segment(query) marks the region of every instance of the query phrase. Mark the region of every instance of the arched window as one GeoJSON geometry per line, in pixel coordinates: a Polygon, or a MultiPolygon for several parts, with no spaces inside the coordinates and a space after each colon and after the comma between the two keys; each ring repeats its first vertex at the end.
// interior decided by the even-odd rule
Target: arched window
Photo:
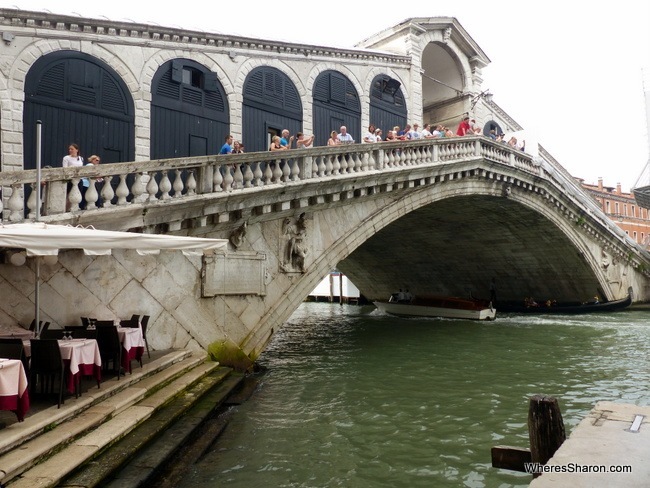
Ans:
{"type": "Polygon", "coordinates": [[[97,154],[104,163],[131,161],[135,158],[134,103],[126,85],[114,69],[102,61],[86,54],[75,51],[58,51],[39,58],[32,66],[26,75],[25,90],[23,144],[25,155],[25,169],[35,168],[35,129],[37,120],[42,121],[42,166],[60,166],[70,143],[79,143],[82,156],[97,154]]]}
{"type": "Polygon", "coordinates": [[[315,139],[315,145],[326,145],[331,131],[335,130],[339,132],[340,126],[345,125],[348,131],[356,141],[360,141],[361,135],[361,108],[358,94],[352,82],[340,72],[328,70],[319,74],[314,83],[313,92],[313,123],[315,139]]]}
{"type": "Polygon", "coordinates": [[[188,59],[176,59],[164,63],[157,71],[152,82],[151,145],[151,159],[158,159],[217,154],[230,129],[228,104],[225,92],[216,74],[200,64],[188,59]]]}
{"type": "Polygon", "coordinates": [[[407,122],[407,109],[400,82],[386,75],[378,75],[373,80],[370,89],[370,123],[381,129],[385,132],[395,126],[404,127],[407,122]]]}
{"type": "Polygon", "coordinates": [[[271,135],[280,134],[283,129],[288,129],[292,135],[302,130],[302,105],[298,91],[287,75],[275,68],[267,66],[262,66],[252,70],[248,75],[244,83],[243,92],[242,123],[242,141],[249,151],[260,151],[268,149],[271,135]]]}

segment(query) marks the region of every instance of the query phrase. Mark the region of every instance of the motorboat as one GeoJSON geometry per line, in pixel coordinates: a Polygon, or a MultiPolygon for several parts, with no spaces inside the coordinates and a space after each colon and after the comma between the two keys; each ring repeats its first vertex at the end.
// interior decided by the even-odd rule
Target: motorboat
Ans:
{"type": "Polygon", "coordinates": [[[436,317],[473,320],[494,320],[496,316],[496,308],[489,301],[470,298],[450,297],[416,297],[404,299],[396,299],[394,294],[389,301],[374,301],[374,305],[382,312],[401,317],[436,317]]]}

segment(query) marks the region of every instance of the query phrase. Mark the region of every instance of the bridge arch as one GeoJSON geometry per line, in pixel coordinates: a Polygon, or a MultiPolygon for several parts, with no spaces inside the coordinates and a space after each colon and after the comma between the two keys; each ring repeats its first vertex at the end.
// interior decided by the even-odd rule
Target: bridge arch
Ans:
{"type": "MultiPolygon", "coordinates": [[[[354,212],[338,207],[320,211],[312,216],[309,232],[317,237],[317,248],[305,274],[290,283],[283,293],[285,299],[270,309],[259,322],[263,326],[250,332],[242,344],[243,349],[261,352],[273,331],[283,323],[330,270],[338,266],[368,299],[384,299],[397,288],[409,288],[412,293],[436,293],[450,295],[488,297],[490,279],[496,278],[500,300],[521,300],[528,295],[541,300],[558,297],[583,301],[596,295],[612,300],[624,296],[626,291],[602,263],[603,247],[586,239],[583,230],[575,221],[567,220],[552,198],[542,193],[489,177],[474,169],[452,178],[442,178],[402,194],[400,198],[378,198],[364,205],[360,203],[354,212]]],[[[618,263],[620,273],[626,273],[624,263],[618,263]]]]}

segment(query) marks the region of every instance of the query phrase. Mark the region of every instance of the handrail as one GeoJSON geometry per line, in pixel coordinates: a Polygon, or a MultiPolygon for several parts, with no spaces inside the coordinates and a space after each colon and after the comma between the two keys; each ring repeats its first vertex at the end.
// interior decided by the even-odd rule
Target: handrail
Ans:
{"type": "MultiPolygon", "coordinates": [[[[465,136],[437,139],[351,144],[282,151],[224,155],[217,155],[60,168],[42,168],[44,215],[85,212],[80,207],[84,202],[88,211],[96,212],[127,205],[134,201],[152,204],[200,195],[237,191],[248,188],[278,185],[310,179],[335,179],[358,173],[379,172],[427,164],[463,162],[475,158],[480,158],[514,167],[529,174],[551,181],[557,186],[566,190],[565,194],[574,204],[583,209],[607,228],[609,220],[572,181],[565,176],[565,169],[557,170],[553,164],[482,136],[465,136]],[[79,185],[82,178],[88,178],[90,184],[83,200],[79,185]],[[96,207],[99,202],[103,202],[103,208],[96,207]]],[[[35,193],[36,170],[0,172],[0,187],[12,189],[5,206],[11,222],[24,220],[26,206],[29,218],[34,218],[36,202],[35,193]],[[31,191],[26,203],[23,198],[23,184],[31,191]]]]}

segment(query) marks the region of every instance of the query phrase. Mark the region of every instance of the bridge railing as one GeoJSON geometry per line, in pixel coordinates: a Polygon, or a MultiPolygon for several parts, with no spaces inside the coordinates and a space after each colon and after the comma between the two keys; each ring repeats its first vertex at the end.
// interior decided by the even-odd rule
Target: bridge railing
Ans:
{"type": "MultiPolygon", "coordinates": [[[[96,165],[70,168],[46,168],[41,171],[41,215],[87,212],[99,212],[133,203],[158,204],[200,195],[239,191],[249,188],[286,184],[313,178],[339,178],[356,173],[379,172],[427,164],[460,162],[476,158],[483,158],[508,165],[539,176],[544,176],[542,168],[530,155],[479,135],[451,138],[357,144],[284,151],[209,156],[96,165]],[[84,178],[88,183],[82,196],[84,178]]],[[[0,199],[0,211],[10,222],[34,218],[36,211],[36,169],[10,172],[0,172],[0,186],[6,199],[0,199]]]]}

